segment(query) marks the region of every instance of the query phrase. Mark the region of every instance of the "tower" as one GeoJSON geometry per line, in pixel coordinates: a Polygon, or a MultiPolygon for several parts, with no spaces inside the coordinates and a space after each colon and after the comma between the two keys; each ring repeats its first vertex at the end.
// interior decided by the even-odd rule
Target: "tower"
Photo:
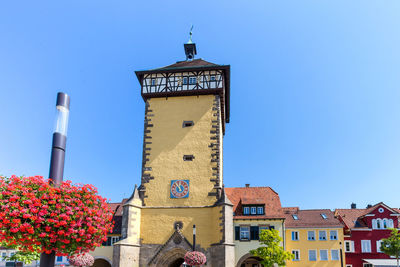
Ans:
{"type": "Polygon", "coordinates": [[[223,188],[222,161],[223,136],[225,132],[225,125],[229,120],[230,66],[211,63],[201,59],[193,59],[197,52],[195,43],[190,42],[184,45],[186,60],[161,68],[135,72],[141,87],[141,94],[145,102],[143,154],[141,184],[124,207],[122,232],[124,237],[114,248],[113,266],[178,266],[182,263],[185,252],[191,250],[192,234],[192,227],[194,223],[197,229],[196,250],[201,251],[208,257],[207,266],[234,266],[234,258],[232,214],[232,205],[226,196],[223,188]]]}

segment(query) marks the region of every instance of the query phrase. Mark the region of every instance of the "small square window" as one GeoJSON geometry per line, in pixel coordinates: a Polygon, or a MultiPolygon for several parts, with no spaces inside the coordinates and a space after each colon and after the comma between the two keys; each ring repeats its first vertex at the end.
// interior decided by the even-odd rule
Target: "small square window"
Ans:
{"type": "Polygon", "coordinates": [[[337,240],[338,238],[338,234],[337,230],[331,230],[330,233],[330,240],[337,240]]]}
{"type": "Polygon", "coordinates": [[[299,239],[299,232],[295,231],[292,231],[292,240],[294,241],[298,241],[299,239]]]}
{"type": "Polygon", "coordinates": [[[194,122],[192,121],[183,121],[182,128],[194,126],[194,122]]]}
{"type": "Polygon", "coordinates": [[[256,214],[256,207],[251,207],[251,214],[254,215],[256,214]]]}
{"type": "Polygon", "coordinates": [[[248,226],[241,226],[240,229],[240,240],[250,240],[250,227],[248,226]]]}
{"type": "Polygon", "coordinates": [[[317,259],[317,255],[316,250],[309,250],[309,261],[316,261],[317,259]]]}
{"type": "Polygon", "coordinates": [[[299,261],[300,259],[300,251],[298,250],[292,250],[292,254],[294,255],[293,261],[299,261]]]}
{"type": "Polygon", "coordinates": [[[216,81],[216,76],[215,75],[211,75],[210,77],[210,81],[216,81]]]}
{"type": "Polygon", "coordinates": [[[261,215],[264,214],[264,207],[257,207],[257,214],[261,215]]]}
{"type": "Polygon", "coordinates": [[[319,240],[327,240],[326,231],[319,231],[319,240]]]}
{"type": "Polygon", "coordinates": [[[332,260],[339,260],[340,258],[339,254],[339,250],[331,250],[331,256],[332,260]]]}
{"type": "Polygon", "coordinates": [[[197,80],[197,78],[195,77],[189,77],[189,84],[192,85],[196,84],[197,80]]]}
{"type": "Polygon", "coordinates": [[[320,250],[320,260],[323,261],[327,261],[328,259],[328,250],[320,250]]]}
{"type": "Polygon", "coordinates": [[[308,231],[308,240],[313,241],[315,240],[315,232],[313,231],[308,231]]]}
{"type": "Polygon", "coordinates": [[[184,155],[183,158],[184,161],[193,161],[194,158],[196,158],[192,155],[184,155]]]}
{"type": "Polygon", "coordinates": [[[248,207],[244,207],[243,210],[243,214],[245,215],[249,215],[250,213],[250,208],[248,207]]]}
{"type": "Polygon", "coordinates": [[[55,261],[60,262],[64,261],[63,260],[63,257],[61,256],[57,256],[57,260],[55,261]]]}

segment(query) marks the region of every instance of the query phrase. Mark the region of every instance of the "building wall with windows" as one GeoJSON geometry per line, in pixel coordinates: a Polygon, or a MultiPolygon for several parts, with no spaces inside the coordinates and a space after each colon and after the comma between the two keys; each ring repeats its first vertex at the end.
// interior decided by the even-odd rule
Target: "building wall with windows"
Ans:
{"type": "Polygon", "coordinates": [[[400,210],[395,208],[391,208],[381,202],[373,206],[369,206],[364,209],[357,209],[355,204],[352,204],[352,209],[338,209],[334,212],[344,226],[344,232],[345,236],[344,245],[344,250],[346,259],[347,267],[373,267],[365,260],[375,260],[388,259],[390,257],[380,251],[380,243],[382,239],[389,237],[391,230],[388,228],[398,228],[399,224],[400,210]]]}
{"type": "MultiPolygon", "coordinates": [[[[284,238],[284,218],[279,196],[274,190],[269,187],[251,187],[248,183],[246,187],[234,188],[225,188],[228,197],[233,205],[234,216],[233,216],[235,247],[235,266],[241,267],[244,266],[257,266],[257,260],[250,254],[250,250],[258,248],[262,245],[259,241],[260,231],[264,229],[273,229],[278,230],[283,240],[284,238]]],[[[282,243],[284,247],[284,241],[282,243]]]]}
{"type": "Polygon", "coordinates": [[[249,254],[250,250],[256,249],[262,245],[259,241],[260,232],[264,229],[273,229],[278,230],[282,239],[284,239],[284,233],[283,229],[284,221],[283,219],[269,220],[251,220],[242,219],[238,220],[234,220],[235,238],[235,247],[236,263],[244,256],[249,254]]]}
{"type": "MultiPolygon", "coordinates": [[[[287,262],[288,267],[302,266],[341,267],[341,254],[340,247],[344,240],[343,231],[343,227],[335,217],[332,211],[326,209],[320,210],[300,210],[297,208],[284,208],[285,218],[286,216],[285,227],[286,245],[285,249],[295,255],[294,259],[287,262]]],[[[344,258],[344,254],[342,253],[343,264],[345,264],[344,258]]]]}

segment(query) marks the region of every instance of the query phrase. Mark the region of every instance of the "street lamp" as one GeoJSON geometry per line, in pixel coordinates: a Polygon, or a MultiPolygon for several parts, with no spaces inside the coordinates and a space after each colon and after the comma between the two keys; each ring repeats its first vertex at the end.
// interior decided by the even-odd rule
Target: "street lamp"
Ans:
{"type": "Polygon", "coordinates": [[[195,251],[195,247],[196,243],[195,245],[196,241],[196,227],[197,226],[193,225],[193,246],[192,250],[195,251]]]}
{"type": "MultiPolygon", "coordinates": [[[[55,127],[53,135],[51,156],[49,176],[54,186],[57,187],[60,185],[63,179],[64,164],[65,158],[66,141],[68,124],[69,112],[70,98],[66,93],[59,92],[57,95],[57,99],[56,106],[57,114],[55,127]]],[[[41,253],[40,263],[40,267],[54,267],[55,261],[55,253],[54,250],[51,254],[41,253]]]]}

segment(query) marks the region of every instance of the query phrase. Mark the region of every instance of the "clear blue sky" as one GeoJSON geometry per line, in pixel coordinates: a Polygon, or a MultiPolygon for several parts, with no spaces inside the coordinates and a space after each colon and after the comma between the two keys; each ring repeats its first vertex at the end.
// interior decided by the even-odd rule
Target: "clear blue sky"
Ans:
{"type": "Polygon", "coordinates": [[[246,183],[256,186],[270,186],[280,194],[282,205],[306,208],[348,208],[353,201],[361,207],[383,201],[392,207],[400,207],[399,187],[400,177],[400,1],[376,1],[265,1],[87,1],[73,0],[69,1],[1,1],[0,9],[0,173],[4,175],[48,175],[50,149],[55,112],[56,93],[61,90],[71,95],[71,110],[65,170],[65,177],[75,182],[95,184],[102,195],[115,201],[130,195],[135,183],[139,185],[142,154],[144,105],[134,71],[164,66],[184,58],[183,43],[187,41],[190,24],[195,24],[193,39],[197,44],[199,57],[215,63],[231,65],[231,120],[224,139],[224,181],[226,186],[242,186],[246,183]]]}

